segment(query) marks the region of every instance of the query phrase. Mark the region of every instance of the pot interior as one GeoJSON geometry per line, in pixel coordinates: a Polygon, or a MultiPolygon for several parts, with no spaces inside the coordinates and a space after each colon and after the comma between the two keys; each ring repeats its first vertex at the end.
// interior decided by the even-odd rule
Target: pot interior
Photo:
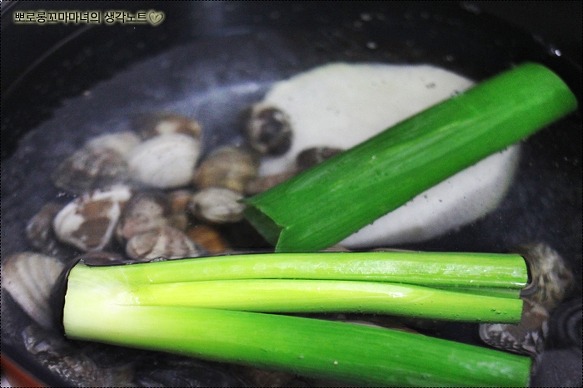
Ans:
{"type": "MultiPolygon", "coordinates": [[[[68,31],[47,29],[53,40],[41,60],[27,64],[25,73],[4,82],[2,127],[2,260],[14,253],[33,249],[24,237],[27,221],[48,201],[65,203],[74,197],[54,187],[49,177],[59,163],[87,141],[98,134],[127,130],[135,117],[145,113],[172,112],[198,119],[204,128],[203,153],[223,144],[241,144],[240,112],[261,98],[273,83],[328,62],[372,62],[410,64],[426,63],[443,67],[478,81],[521,62],[534,61],[548,65],[572,85],[580,100],[580,70],[533,38],[484,15],[475,14],[456,5],[433,6],[428,3],[345,3],[339,4],[194,2],[148,3],[136,2],[132,8],[148,7],[165,11],[166,20],[161,26],[88,26],[68,31]]],[[[546,128],[523,143],[519,169],[510,191],[497,209],[472,224],[429,241],[393,247],[420,250],[507,252],[524,243],[543,242],[557,250],[568,262],[579,282],[572,296],[581,294],[581,120],[580,111],[546,128]]],[[[125,382],[129,374],[141,376],[141,383],[156,381],[172,386],[189,384],[234,386],[246,384],[240,369],[225,365],[103,345],[68,341],[30,327],[32,322],[2,290],[2,351],[52,386],[81,385],[101,370],[115,370],[116,383],[125,382]],[[38,342],[32,349],[40,349],[40,337],[54,350],[31,353],[24,341],[38,342]],[[124,368],[134,359],[141,360],[130,372],[124,368]],[[48,371],[52,362],[57,364],[56,370],[48,371]]],[[[427,334],[481,345],[475,325],[427,322],[423,327],[427,334]]],[[[239,250],[270,248],[255,232],[240,224],[244,232],[229,230],[239,250]]]]}

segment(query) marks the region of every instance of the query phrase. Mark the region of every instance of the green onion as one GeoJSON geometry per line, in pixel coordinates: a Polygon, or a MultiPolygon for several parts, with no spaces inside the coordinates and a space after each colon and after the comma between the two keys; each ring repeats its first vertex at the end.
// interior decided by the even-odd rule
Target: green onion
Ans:
{"type": "Polygon", "coordinates": [[[518,293],[526,284],[528,276],[525,261],[521,256],[513,254],[411,252],[407,251],[349,253],[345,252],[253,254],[144,263],[126,266],[92,267],[79,264],[74,269],[73,276],[86,278],[86,282],[105,286],[109,284],[116,290],[116,303],[149,306],[181,306],[282,313],[337,312],[377,313],[415,317],[473,322],[519,322],[523,306],[518,293]]]}
{"type": "Polygon", "coordinates": [[[494,254],[397,252],[343,253],[325,253],[256,254],[194,259],[186,259],[117,266],[88,266],[79,262],[68,274],[62,325],[68,338],[97,341],[140,348],[169,351],[207,359],[276,369],[304,375],[350,382],[362,385],[434,386],[485,385],[528,386],[530,359],[493,350],[410,333],[338,322],[270,314],[259,312],[374,312],[406,316],[468,321],[516,322],[520,319],[522,304],[516,291],[527,283],[526,262],[519,256],[494,254]],[[423,283],[436,284],[444,290],[423,283]],[[410,270],[411,282],[406,278],[410,270]]]}
{"type": "MultiPolygon", "coordinates": [[[[116,291],[111,302],[124,305],[201,307],[221,309],[285,313],[338,312],[375,313],[415,317],[472,322],[502,322],[515,323],[520,320],[522,309],[522,299],[459,292],[415,285],[365,281],[285,279],[253,279],[175,282],[169,283],[148,283],[130,282],[124,270],[133,268],[155,272],[156,268],[146,264],[124,267],[89,267],[81,264],[76,266],[69,276],[83,280],[87,284],[97,284],[107,292],[108,287],[116,291]]],[[[196,260],[183,260],[187,263],[199,268],[196,260]]]]}
{"type": "Polygon", "coordinates": [[[406,120],[353,148],[263,193],[247,199],[246,217],[264,237],[275,245],[278,252],[321,250],[336,243],[387,213],[404,204],[413,197],[459,171],[498,151],[524,138],[574,110],[577,105],[576,97],[558,76],[542,65],[527,63],[485,81],[465,92],[432,107],[406,120]]]}
{"type": "Polygon", "coordinates": [[[91,270],[109,272],[106,276],[122,278],[133,284],[154,283],[168,283],[215,280],[252,279],[304,279],[378,281],[440,287],[521,289],[527,284],[528,274],[525,260],[518,254],[473,253],[458,252],[375,251],[371,252],[270,253],[236,255],[217,257],[186,259],[113,267],[95,267],[91,270]]]}
{"type": "Polygon", "coordinates": [[[112,302],[116,295],[114,288],[108,291],[83,283],[79,284],[73,276],[67,297],[64,320],[67,337],[74,339],[91,340],[126,346],[172,352],[212,360],[280,370],[303,375],[349,382],[360,385],[387,386],[528,386],[531,362],[529,358],[493,350],[415,334],[353,324],[278,315],[186,307],[120,305],[112,302]]]}
{"type": "Polygon", "coordinates": [[[251,279],[237,280],[161,284],[130,288],[125,296],[131,299],[130,303],[148,306],[175,306],[198,307],[263,312],[288,313],[335,312],[376,313],[413,317],[474,322],[501,322],[516,323],[520,320],[522,309],[522,301],[518,298],[514,299],[454,292],[425,287],[387,283],[319,280],[296,280],[251,279]]]}

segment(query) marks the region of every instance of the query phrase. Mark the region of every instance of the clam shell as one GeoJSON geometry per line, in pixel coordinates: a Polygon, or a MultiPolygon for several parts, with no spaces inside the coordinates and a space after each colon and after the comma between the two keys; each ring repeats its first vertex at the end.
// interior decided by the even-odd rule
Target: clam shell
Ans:
{"type": "Polygon", "coordinates": [[[197,139],[201,138],[202,129],[201,124],[197,121],[193,119],[173,113],[158,113],[156,114],[148,114],[137,117],[134,119],[132,125],[137,132],[145,139],[149,139],[160,135],[173,134],[182,134],[190,136],[197,139]]]}
{"type": "Polygon", "coordinates": [[[560,254],[549,246],[542,243],[530,244],[518,248],[519,253],[524,257],[528,265],[531,280],[529,284],[521,293],[521,297],[532,301],[543,306],[550,312],[551,312],[562,302],[572,289],[574,284],[574,275],[560,254]]]}
{"type": "Polygon", "coordinates": [[[50,329],[54,327],[54,313],[49,304],[52,291],[56,283],[58,278],[65,269],[65,265],[56,258],[42,254],[31,252],[23,252],[11,256],[2,264],[2,286],[31,318],[40,325],[45,328],[50,329]]]}
{"type": "Polygon", "coordinates": [[[185,213],[187,209],[188,204],[193,194],[193,192],[189,190],[176,190],[168,193],[168,197],[170,204],[171,209],[171,213],[174,214],[185,213]]]}
{"type": "Polygon", "coordinates": [[[133,195],[124,207],[120,218],[116,228],[116,236],[119,241],[125,241],[138,234],[153,230],[156,230],[163,226],[168,224],[170,213],[170,205],[168,199],[163,193],[153,192],[142,192],[133,195]]]}
{"type": "Polygon", "coordinates": [[[200,151],[200,141],[189,136],[181,134],[167,134],[152,138],[142,143],[132,150],[128,158],[129,171],[133,179],[146,186],[158,188],[174,188],[184,186],[190,183],[192,179],[195,165],[199,157],[200,151]]]}
{"type": "Polygon", "coordinates": [[[243,212],[246,206],[239,201],[244,197],[235,191],[223,188],[209,187],[194,194],[189,205],[189,210],[197,217],[203,220],[214,223],[228,223],[240,221],[243,217],[243,212]]]}
{"type": "Polygon", "coordinates": [[[193,194],[193,192],[189,190],[176,190],[169,193],[168,196],[170,204],[171,212],[168,221],[169,225],[174,227],[180,230],[184,231],[188,228],[190,224],[190,220],[187,211],[188,204],[193,194]]]}
{"type": "Polygon", "coordinates": [[[175,228],[168,226],[164,226],[157,230],[151,231],[136,235],[129,239],[126,245],[126,254],[133,259],[147,261],[159,258],[172,259],[177,258],[198,256],[202,253],[198,246],[192,241],[181,231],[175,228]]]}
{"type": "Polygon", "coordinates": [[[524,257],[528,265],[530,277],[530,284],[521,291],[521,297],[524,303],[520,322],[516,324],[489,323],[480,325],[480,338],[486,343],[494,347],[517,353],[534,356],[542,353],[549,330],[549,322],[551,314],[569,293],[572,288],[574,279],[572,272],[566,265],[564,259],[553,249],[544,243],[536,243],[522,246],[517,249],[524,257]]]}
{"type": "Polygon", "coordinates": [[[84,147],[73,154],[59,165],[52,175],[52,179],[55,186],[72,193],[82,193],[86,191],[125,181],[128,176],[128,167],[126,162],[124,156],[111,149],[103,148],[92,148],[84,147]]]}
{"type": "Polygon", "coordinates": [[[328,159],[344,151],[344,150],[340,148],[330,147],[310,147],[300,152],[296,157],[296,165],[299,170],[304,170],[312,167],[319,164],[328,159]]]}
{"type": "Polygon", "coordinates": [[[197,187],[201,189],[211,187],[223,187],[238,192],[244,192],[246,185],[257,176],[259,164],[255,155],[244,149],[232,146],[224,146],[212,152],[197,168],[194,177],[194,182],[197,187]]]}
{"type": "Polygon", "coordinates": [[[124,132],[105,134],[91,139],[86,143],[86,147],[93,148],[109,149],[114,151],[123,156],[127,155],[130,151],[140,143],[141,139],[134,133],[130,131],[124,131],[124,132]]]}
{"type": "Polygon", "coordinates": [[[297,175],[298,171],[294,170],[289,171],[270,175],[259,176],[248,182],[245,188],[245,194],[250,195],[254,195],[265,191],[297,175]]]}
{"type": "Polygon", "coordinates": [[[65,206],[57,215],[53,222],[53,227],[58,239],[74,246],[84,251],[98,251],[103,249],[110,241],[124,205],[132,195],[130,189],[124,186],[116,186],[106,191],[97,190],[79,197],[65,206]]]}
{"type": "Polygon", "coordinates": [[[516,324],[488,323],[480,324],[479,331],[480,338],[486,343],[496,348],[515,353],[533,356],[541,353],[544,349],[544,345],[548,332],[549,312],[542,306],[527,300],[524,300],[523,310],[520,322],[516,324]]]}
{"type": "Polygon", "coordinates": [[[245,121],[245,134],[250,145],[257,151],[263,154],[272,155],[281,155],[285,153],[290,149],[292,142],[293,132],[288,115],[278,108],[269,104],[260,103],[251,107],[244,115],[245,121]]]}
{"type": "Polygon", "coordinates": [[[73,249],[59,242],[52,226],[53,220],[58,213],[64,206],[53,202],[48,202],[30,219],[26,227],[26,236],[32,247],[39,252],[47,255],[61,258],[71,256],[73,249]]]}
{"type": "Polygon", "coordinates": [[[80,193],[97,188],[109,186],[113,184],[125,182],[128,178],[128,167],[125,157],[140,141],[136,134],[129,132],[109,134],[90,139],[84,146],[62,162],[52,174],[53,184],[62,189],[74,193],[80,193]]]}
{"type": "Polygon", "coordinates": [[[222,254],[230,250],[229,244],[227,242],[219,232],[219,231],[212,227],[207,225],[197,225],[187,229],[185,233],[191,240],[211,254],[217,255],[218,254],[222,254]]]}

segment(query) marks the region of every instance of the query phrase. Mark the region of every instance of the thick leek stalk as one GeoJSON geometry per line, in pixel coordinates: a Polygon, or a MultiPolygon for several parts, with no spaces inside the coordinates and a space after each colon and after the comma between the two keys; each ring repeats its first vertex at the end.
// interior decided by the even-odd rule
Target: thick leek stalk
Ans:
{"type": "Polygon", "coordinates": [[[522,303],[515,292],[527,283],[527,272],[524,260],[516,255],[463,254],[400,252],[372,252],[365,253],[263,254],[230,256],[204,259],[187,259],[117,266],[94,267],[79,263],[69,271],[63,314],[63,327],[68,338],[98,341],[120,345],[179,353],[207,359],[281,370],[304,375],[375,386],[528,386],[531,359],[493,350],[410,333],[346,323],[263,313],[268,312],[371,312],[452,320],[514,322],[519,320],[522,303]],[[411,271],[411,282],[407,282],[407,271],[411,271]],[[429,286],[432,282],[445,289],[429,286]]]}
{"type": "Polygon", "coordinates": [[[525,138],[574,110],[577,105],[576,97],[558,76],[542,65],[527,63],[485,81],[394,126],[353,148],[263,193],[247,199],[246,217],[266,239],[274,244],[278,252],[321,250],[336,243],[387,213],[404,204],[415,196],[461,170],[506,147],[525,138]]]}
{"type": "Polygon", "coordinates": [[[480,347],[399,331],[353,324],[279,315],[185,307],[119,305],[111,302],[116,290],[106,290],[73,281],[69,286],[64,319],[66,333],[69,338],[97,341],[119,345],[172,352],[212,360],[280,370],[308,376],[344,381],[360,385],[383,386],[528,386],[531,362],[529,358],[480,347]]]}

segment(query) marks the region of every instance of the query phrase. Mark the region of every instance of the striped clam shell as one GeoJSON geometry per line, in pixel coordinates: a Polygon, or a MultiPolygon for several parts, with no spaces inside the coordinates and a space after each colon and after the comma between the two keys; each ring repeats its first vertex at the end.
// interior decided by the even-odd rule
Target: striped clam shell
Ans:
{"type": "Polygon", "coordinates": [[[491,346],[516,353],[535,356],[544,350],[549,331],[549,320],[552,313],[567,296],[573,287],[574,277],[564,260],[555,250],[543,243],[521,246],[518,251],[522,254],[528,264],[530,276],[530,284],[521,291],[521,297],[524,302],[520,323],[514,324],[488,323],[480,325],[479,333],[482,340],[491,346]]]}
{"type": "Polygon", "coordinates": [[[520,354],[535,355],[543,351],[545,342],[548,332],[548,322],[549,316],[547,311],[540,305],[527,301],[525,301],[520,323],[516,324],[488,323],[480,324],[479,331],[480,338],[487,344],[493,347],[520,354]]]}
{"type": "Polygon", "coordinates": [[[560,254],[546,244],[539,243],[519,247],[518,252],[522,254],[528,265],[531,279],[529,284],[521,293],[521,297],[532,301],[541,305],[546,308],[549,312],[556,308],[572,289],[574,282],[574,277],[572,271],[568,267],[560,254]]]}
{"type": "Polygon", "coordinates": [[[6,259],[2,265],[2,286],[29,316],[44,328],[51,329],[54,321],[54,313],[51,307],[50,300],[53,289],[59,277],[65,269],[65,264],[53,257],[42,254],[31,252],[22,252],[11,256],[6,259]]]}

